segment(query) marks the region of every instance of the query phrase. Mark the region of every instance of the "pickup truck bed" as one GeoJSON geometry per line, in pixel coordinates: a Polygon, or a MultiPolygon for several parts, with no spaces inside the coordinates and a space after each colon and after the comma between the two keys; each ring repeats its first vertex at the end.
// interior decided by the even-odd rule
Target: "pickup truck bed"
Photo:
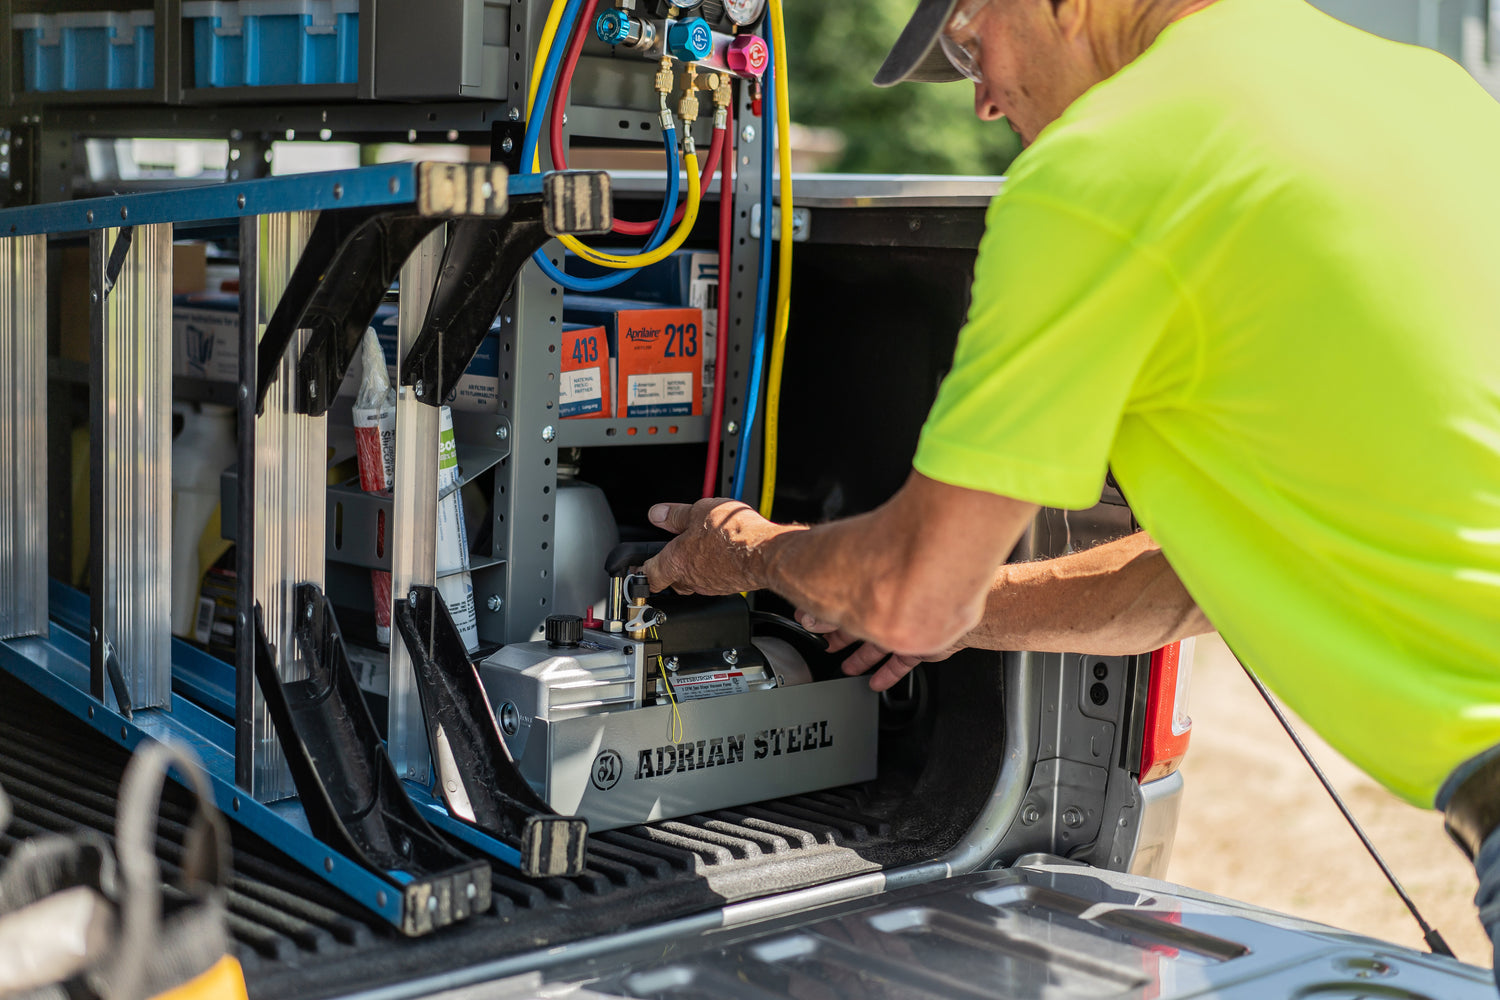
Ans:
{"type": "MultiPolygon", "coordinates": [[[[234,880],[229,897],[230,927],[253,1000],[342,995],[401,984],[417,976],[479,965],[511,955],[626,930],[650,927],[727,904],[936,857],[961,836],[993,781],[974,781],[977,769],[999,770],[999,741],[993,741],[987,756],[953,755],[966,766],[934,769],[915,790],[911,768],[884,767],[877,782],[591,836],[587,871],[577,878],[533,880],[497,867],[491,911],[425,939],[405,939],[351,905],[256,836],[234,827],[234,880]]],[[[15,804],[16,818],[0,839],[0,855],[8,855],[20,837],[84,828],[112,832],[117,786],[128,754],[6,675],[0,675],[0,782],[15,804]]],[[[168,786],[158,844],[166,878],[172,880],[189,809],[187,793],[175,784],[168,786]]],[[[977,707],[985,704],[983,672],[958,670],[949,687],[954,698],[977,707]]],[[[991,673],[989,703],[998,698],[991,673]]]]}

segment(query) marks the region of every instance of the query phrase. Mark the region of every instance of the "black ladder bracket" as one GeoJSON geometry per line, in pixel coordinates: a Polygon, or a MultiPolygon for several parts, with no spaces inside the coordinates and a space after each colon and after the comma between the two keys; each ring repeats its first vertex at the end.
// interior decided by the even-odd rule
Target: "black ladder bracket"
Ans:
{"type": "Polygon", "coordinates": [[[419,936],[486,910],[491,902],[491,867],[458,852],[427,823],[402,787],[347,660],[341,636],[330,602],[315,585],[305,583],[295,586],[295,644],[309,674],[305,680],[283,681],[277,674],[259,606],[255,608],[256,642],[255,672],[313,835],[389,883],[403,898],[401,931],[410,936],[419,936]]]}
{"type": "Polygon", "coordinates": [[[523,873],[534,877],[579,875],[584,869],[588,825],[583,818],[558,816],[524,780],[504,743],[478,673],[437,589],[427,586],[412,587],[407,599],[395,601],[393,619],[411,656],[439,790],[452,814],[521,851],[523,873]]]}

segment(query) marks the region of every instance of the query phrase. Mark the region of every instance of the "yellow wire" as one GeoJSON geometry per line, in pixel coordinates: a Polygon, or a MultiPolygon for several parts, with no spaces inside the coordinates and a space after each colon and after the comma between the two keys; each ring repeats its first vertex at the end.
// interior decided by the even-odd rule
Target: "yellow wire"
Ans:
{"type": "Polygon", "coordinates": [[[759,511],[766,519],[771,516],[777,474],[780,391],[790,311],[791,272],[793,241],[793,209],[789,100],[784,17],[781,0],[770,0],[769,7],[774,44],[774,67],[778,149],[780,215],[776,313],[768,376],[764,433],[764,457],[759,511]]]}
{"type": "MultiPolygon", "coordinates": [[[[687,206],[680,224],[669,239],[654,251],[633,255],[606,254],[587,246],[573,236],[565,234],[558,236],[561,242],[576,254],[597,265],[613,269],[637,268],[660,262],[679,249],[689,236],[696,222],[700,200],[700,168],[695,152],[686,157],[688,180],[687,206]]],[[[528,87],[527,121],[534,111],[543,69],[553,45],[566,3],[562,0],[555,0],[544,24],[533,66],[533,73],[528,87]]],[[[540,172],[540,138],[533,153],[532,172],[540,172]]]]}
{"type": "MultiPolygon", "coordinates": [[[[657,658],[658,672],[666,688],[669,700],[672,706],[672,714],[668,730],[669,741],[676,743],[682,741],[684,730],[675,693],[664,667],[663,659],[659,654],[657,658]]],[[[650,637],[654,640],[659,640],[659,631],[655,625],[649,631],[650,637]]]]}

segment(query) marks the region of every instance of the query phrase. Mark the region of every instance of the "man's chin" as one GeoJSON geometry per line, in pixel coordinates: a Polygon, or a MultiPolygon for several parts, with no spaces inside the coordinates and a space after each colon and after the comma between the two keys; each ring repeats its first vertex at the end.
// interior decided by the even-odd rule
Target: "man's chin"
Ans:
{"type": "Polygon", "coordinates": [[[1005,116],[1001,119],[1010,130],[1020,138],[1023,148],[1031,144],[1032,139],[1025,134],[1013,121],[1009,116],[1005,116]]]}

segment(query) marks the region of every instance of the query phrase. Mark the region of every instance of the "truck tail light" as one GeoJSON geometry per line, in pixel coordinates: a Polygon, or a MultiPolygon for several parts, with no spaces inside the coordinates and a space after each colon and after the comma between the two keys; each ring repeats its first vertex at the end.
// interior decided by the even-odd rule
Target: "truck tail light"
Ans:
{"type": "Polygon", "coordinates": [[[1186,754],[1191,733],[1191,719],[1188,715],[1188,700],[1195,639],[1189,638],[1164,647],[1151,654],[1150,679],[1147,700],[1140,780],[1144,782],[1165,777],[1177,770],[1186,754]]]}

